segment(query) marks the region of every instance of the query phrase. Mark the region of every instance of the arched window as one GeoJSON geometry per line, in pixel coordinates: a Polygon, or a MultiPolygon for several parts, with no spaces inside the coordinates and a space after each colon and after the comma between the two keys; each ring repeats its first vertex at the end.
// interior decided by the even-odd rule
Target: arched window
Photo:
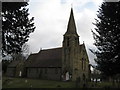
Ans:
{"type": "Polygon", "coordinates": [[[84,71],[86,68],[86,59],[84,59],[84,71]]]}
{"type": "Polygon", "coordinates": [[[73,69],[75,70],[75,74],[77,74],[78,70],[77,68],[73,69]]]}
{"type": "Polygon", "coordinates": [[[84,82],[86,78],[84,72],[83,75],[83,80],[84,82]]]}
{"type": "Polygon", "coordinates": [[[40,71],[41,75],[43,73],[43,69],[41,67],[40,71]]]}
{"type": "Polygon", "coordinates": [[[58,68],[55,68],[55,74],[58,74],[58,68]]]}
{"type": "Polygon", "coordinates": [[[84,59],[82,57],[82,70],[84,70],[84,59]]]}
{"type": "Polygon", "coordinates": [[[47,74],[47,68],[45,68],[45,74],[47,74]]]}
{"type": "Polygon", "coordinates": [[[67,39],[67,46],[69,46],[69,36],[67,39]]]}
{"type": "Polygon", "coordinates": [[[86,59],[82,58],[82,70],[85,70],[86,68],[86,59]]]}

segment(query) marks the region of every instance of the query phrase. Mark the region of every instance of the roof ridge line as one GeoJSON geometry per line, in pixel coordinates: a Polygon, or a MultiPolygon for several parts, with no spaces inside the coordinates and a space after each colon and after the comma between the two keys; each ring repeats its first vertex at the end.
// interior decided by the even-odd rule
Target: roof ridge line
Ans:
{"type": "Polygon", "coordinates": [[[47,50],[58,49],[63,47],[55,47],[57,48],[53,48],[43,49],[41,51],[47,50]]]}

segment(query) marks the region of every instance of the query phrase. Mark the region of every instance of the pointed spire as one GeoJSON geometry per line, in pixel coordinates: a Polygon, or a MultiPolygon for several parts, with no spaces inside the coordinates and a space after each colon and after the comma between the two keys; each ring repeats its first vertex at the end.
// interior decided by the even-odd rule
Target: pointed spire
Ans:
{"type": "Polygon", "coordinates": [[[67,28],[67,33],[66,31],[65,35],[68,34],[74,34],[78,36],[76,29],[76,27],[74,17],[73,12],[73,8],[71,8],[70,16],[67,28]]]}

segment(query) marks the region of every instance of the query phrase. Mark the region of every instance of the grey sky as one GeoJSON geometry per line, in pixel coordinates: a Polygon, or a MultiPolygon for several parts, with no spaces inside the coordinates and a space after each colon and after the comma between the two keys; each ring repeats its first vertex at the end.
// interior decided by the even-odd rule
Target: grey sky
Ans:
{"type": "Polygon", "coordinates": [[[90,61],[90,63],[94,64],[93,57],[94,59],[94,55],[91,52],[90,54],[89,48],[94,48],[93,43],[94,42],[93,37],[91,31],[92,28],[93,30],[95,26],[91,23],[96,21],[93,19],[98,17],[96,17],[99,5],[101,4],[102,0],[36,0],[34,1],[30,1],[29,6],[30,17],[32,16],[36,19],[34,20],[36,28],[35,31],[35,32],[31,34],[28,43],[30,47],[30,52],[33,53],[37,53],[40,49],[40,48],[44,49],[60,47],[62,46],[63,36],[67,29],[68,20],[69,20],[71,5],[73,8],[74,16],[78,33],[80,37],[79,39],[81,44],[82,44],[84,40],[90,61]],[[72,2],[72,6],[71,4],[72,2]]]}

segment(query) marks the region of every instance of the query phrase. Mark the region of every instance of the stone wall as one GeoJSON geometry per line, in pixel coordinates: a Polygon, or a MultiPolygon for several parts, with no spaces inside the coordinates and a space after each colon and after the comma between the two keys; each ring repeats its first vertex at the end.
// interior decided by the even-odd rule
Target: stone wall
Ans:
{"type": "Polygon", "coordinates": [[[44,79],[57,80],[61,80],[61,68],[53,68],[49,67],[51,68],[29,68],[25,69],[27,70],[27,77],[30,78],[35,78],[44,79]]]}
{"type": "Polygon", "coordinates": [[[16,68],[9,68],[11,67],[7,68],[6,76],[14,77],[15,75],[16,68]]]}

